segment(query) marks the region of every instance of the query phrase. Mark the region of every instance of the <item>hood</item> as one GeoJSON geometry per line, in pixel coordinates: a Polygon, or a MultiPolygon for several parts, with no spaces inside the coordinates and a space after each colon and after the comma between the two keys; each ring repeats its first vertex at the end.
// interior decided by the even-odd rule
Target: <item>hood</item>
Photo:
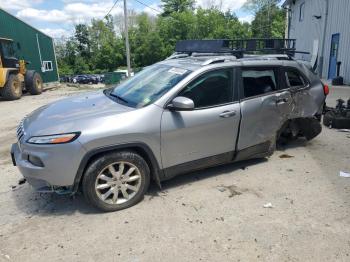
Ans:
{"type": "Polygon", "coordinates": [[[99,124],[103,119],[136,109],[122,105],[110,99],[101,91],[97,91],[78,95],[63,99],[49,104],[39,108],[27,116],[24,120],[23,125],[25,136],[32,136],[56,134],[82,131],[85,127],[99,124]]]}

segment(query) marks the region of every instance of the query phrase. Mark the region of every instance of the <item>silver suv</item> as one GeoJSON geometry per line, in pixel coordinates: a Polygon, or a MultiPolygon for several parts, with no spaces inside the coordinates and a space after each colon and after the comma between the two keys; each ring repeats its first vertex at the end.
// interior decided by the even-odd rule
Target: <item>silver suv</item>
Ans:
{"type": "Polygon", "coordinates": [[[20,124],[17,131],[18,143],[12,145],[11,153],[14,164],[33,187],[41,192],[74,193],[81,188],[89,203],[105,211],[114,211],[132,206],[142,199],[152,179],[158,184],[179,174],[221,164],[254,158],[263,158],[271,155],[275,148],[277,139],[286,139],[303,136],[310,140],[321,132],[319,121],[327,93],[327,88],[313,72],[304,64],[284,55],[250,56],[238,59],[232,56],[193,54],[189,55],[177,54],[166,60],[148,67],[115,88],[80,95],[64,99],[39,108],[26,117],[20,124]]]}

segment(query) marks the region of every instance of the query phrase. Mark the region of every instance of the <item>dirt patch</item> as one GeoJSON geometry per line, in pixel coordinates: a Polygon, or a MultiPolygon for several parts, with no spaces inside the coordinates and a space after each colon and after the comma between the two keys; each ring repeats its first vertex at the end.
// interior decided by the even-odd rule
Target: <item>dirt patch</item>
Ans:
{"type": "Polygon", "coordinates": [[[228,197],[231,198],[235,196],[242,195],[240,194],[247,193],[251,193],[260,198],[262,197],[260,193],[252,189],[246,188],[241,188],[235,185],[231,185],[227,186],[223,185],[221,185],[217,187],[220,192],[223,192],[228,191],[229,193],[228,197]]]}
{"type": "Polygon", "coordinates": [[[2,160],[8,162],[9,159],[11,163],[10,154],[10,149],[3,149],[1,150],[0,151],[0,160],[2,160]]]}
{"type": "Polygon", "coordinates": [[[8,131],[12,132],[16,130],[17,126],[18,125],[12,125],[12,126],[1,128],[0,129],[2,131],[8,131]]]}
{"type": "Polygon", "coordinates": [[[286,154],[283,154],[278,157],[284,159],[292,158],[294,157],[294,156],[286,154]]]}

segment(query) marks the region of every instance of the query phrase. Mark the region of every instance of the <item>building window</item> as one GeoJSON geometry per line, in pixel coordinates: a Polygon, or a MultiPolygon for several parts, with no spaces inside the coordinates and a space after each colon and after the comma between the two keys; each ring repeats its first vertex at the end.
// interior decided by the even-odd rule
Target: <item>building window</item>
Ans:
{"type": "Polygon", "coordinates": [[[43,62],[42,68],[42,72],[53,71],[53,66],[52,61],[43,61],[42,64],[43,62]]]}
{"type": "Polygon", "coordinates": [[[304,14],[305,6],[305,2],[300,5],[299,20],[300,22],[304,20],[304,14]]]}

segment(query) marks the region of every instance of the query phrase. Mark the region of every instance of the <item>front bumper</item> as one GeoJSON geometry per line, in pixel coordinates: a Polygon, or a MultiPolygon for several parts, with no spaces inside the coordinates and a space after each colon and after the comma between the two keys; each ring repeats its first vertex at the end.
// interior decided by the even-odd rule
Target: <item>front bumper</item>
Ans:
{"type": "Polygon", "coordinates": [[[56,191],[55,188],[72,188],[74,184],[74,181],[82,156],[86,153],[82,146],[78,141],[71,142],[73,143],[58,145],[35,145],[24,143],[16,143],[11,146],[11,157],[14,165],[17,166],[20,172],[26,179],[29,184],[39,191],[56,191]],[[40,159],[41,164],[39,164],[30,159],[40,159]]]}

